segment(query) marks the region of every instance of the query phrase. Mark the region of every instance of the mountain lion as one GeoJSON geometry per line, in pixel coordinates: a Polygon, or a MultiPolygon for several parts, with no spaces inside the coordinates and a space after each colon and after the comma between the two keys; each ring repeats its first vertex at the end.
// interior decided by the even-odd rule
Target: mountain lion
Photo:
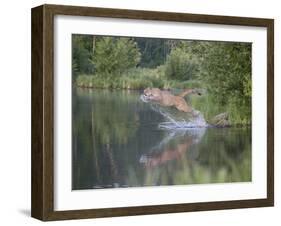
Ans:
{"type": "Polygon", "coordinates": [[[187,104],[184,98],[186,95],[193,94],[201,95],[201,92],[197,89],[187,89],[178,95],[174,95],[172,94],[168,91],[163,91],[158,88],[146,88],[144,91],[143,96],[146,101],[150,101],[161,105],[162,106],[172,106],[176,108],[180,111],[182,111],[188,113],[194,113],[192,107],[187,104]]]}

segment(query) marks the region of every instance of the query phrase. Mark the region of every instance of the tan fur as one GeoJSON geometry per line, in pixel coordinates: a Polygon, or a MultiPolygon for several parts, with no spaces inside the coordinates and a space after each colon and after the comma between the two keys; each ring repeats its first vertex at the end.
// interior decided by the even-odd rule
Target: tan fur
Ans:
{"type": "Polygon", "coordinates": [[[174,148],[165,148],[161,153],[157,153],[150,156],[149,155],[147,159],[144,163],[146,168],[152,168],[167,163],[167,162],[175,159],[179,159],[188,151],[190,147],[194,142],[194,140],[190,137],[184,141],[184,143],[179,144],[174,148]]]}
{"type": "Polygon", "coordinates": [[[188,89],[183,92],[177,96],[176,96],[172,94],[168,91],[161,91],[160,89],[156,88],[147,88],[144,90],[144,94],[145,98],[149,100],[157,103],[161,105],[162,106],[172,106],[176,107],[179,111],[187,112],[188,113],[192,113],[193,111],[192,107],[188,106],[188,105],[185,100],[184,97],[185,96],[192,93],[196,93],[200,95],[202,94],[195,89],[188,89]]]}

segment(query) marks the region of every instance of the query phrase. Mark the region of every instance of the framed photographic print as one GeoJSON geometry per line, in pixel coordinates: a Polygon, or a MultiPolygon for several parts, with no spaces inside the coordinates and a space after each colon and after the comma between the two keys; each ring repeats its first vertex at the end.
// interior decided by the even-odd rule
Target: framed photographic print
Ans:
{"type": "Polygon", "coordinates": [[[274,200],[274,20],[268,19],[205,15],[52,5],[43,5],[32,9],[32,216],[45,221],[54,220],[106,217],[239,208],[273,206],[274,200]]]}

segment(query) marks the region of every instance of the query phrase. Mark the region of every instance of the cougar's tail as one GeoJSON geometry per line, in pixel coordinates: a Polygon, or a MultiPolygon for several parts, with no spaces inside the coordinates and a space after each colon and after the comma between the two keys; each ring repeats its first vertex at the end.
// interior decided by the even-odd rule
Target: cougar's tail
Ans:
{"type": "Polygon", "coordinates": [[[193,89],[187,89],[178,95],[178,96],[183,97],[187,96],[185,95],[194,94],[201,95],[201,93],[199,89],[195,88],[193,89]]]}

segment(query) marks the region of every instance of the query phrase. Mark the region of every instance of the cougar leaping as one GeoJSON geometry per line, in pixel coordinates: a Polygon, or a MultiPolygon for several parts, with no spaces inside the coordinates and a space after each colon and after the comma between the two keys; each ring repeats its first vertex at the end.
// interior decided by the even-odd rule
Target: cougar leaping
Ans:
{"type": "Polygon", "coordinates": [[[150,101],[161,105],[162,106],[172,106],[176,108],[180,111],[188,113],[194,113],[192,107],[187,104],[184,98],[186,95],[193,94],[201,95],[201,92],[197,89],[187,89],[178,95],[177,96],[172,94],[168,91],[161,91],[160,89],[156,88],[146,88],[144,91],[143,96],[146,101],[150,101]]]}

